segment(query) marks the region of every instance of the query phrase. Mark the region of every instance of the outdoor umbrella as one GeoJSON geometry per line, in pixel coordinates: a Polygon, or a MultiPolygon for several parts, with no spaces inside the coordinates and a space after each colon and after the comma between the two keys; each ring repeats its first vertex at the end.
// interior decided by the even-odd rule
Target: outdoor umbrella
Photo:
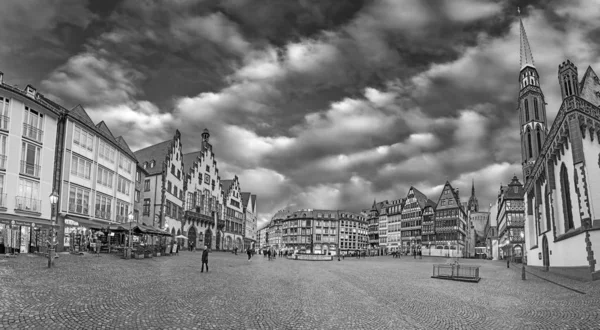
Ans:
{"type": "Polygon", "coordinates": [[[178,239],[189,239],[185,236],[183,235],[179,235],[174,238],[178,239]]]}

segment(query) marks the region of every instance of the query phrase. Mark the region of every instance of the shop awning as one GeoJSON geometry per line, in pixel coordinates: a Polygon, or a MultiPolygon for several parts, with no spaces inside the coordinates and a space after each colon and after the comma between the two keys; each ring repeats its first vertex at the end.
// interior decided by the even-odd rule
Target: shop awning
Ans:
{"type": "Polygon", "coordinates": [[[65,225],[68,226],[84,227],[92,229],[99,229],[106,228],[107,224],[103,224],[93,221],[89,219],[70,216],[71,215],[67,215],[65,219],[65,225]]]}
{"type": "MultiPolygon", "coordinates": [[[[20,226],[41,227],[51,228],[52,226],[51,220],[42,218],[34,218],[30,217],[11,214],[0,214],[0,223],[5,224],[11,224],[20,226]]],[[[55,227],[59,227],[56,223],[55,227]]]]}

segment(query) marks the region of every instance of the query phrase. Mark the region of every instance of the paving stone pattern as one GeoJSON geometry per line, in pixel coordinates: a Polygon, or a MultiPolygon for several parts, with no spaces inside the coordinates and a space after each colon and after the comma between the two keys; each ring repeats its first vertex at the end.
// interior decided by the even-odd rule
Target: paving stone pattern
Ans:
{"type": "Polygon", "coordinates": [[[364,259],[347,258],[342,261],[294,261],[281,258],[270,262],[258,254],[248,263],[246,255],[220,252],[211,253],[209,260],[210,272],[200,273],[201,253],[184,251],[178,256],[126,261],[106,254],[99,257],[61,254],[54,268],[49,270],[45,259],[35,256],[22,256],[0,262],[0,329],[503,329],[600,329],[600,282],[584,283],[560,278],[562,284],[588,293],[583,295],[531,276],[525,281],[521,280],[520,268],[514,266],[507,270],[505,263],[479,260],[459,260],[463,263],[481,265],[481,280],[478,284],[431,279],[432,264],[448,262],[443,258],[411,258],[371,257],[364,259]]]}

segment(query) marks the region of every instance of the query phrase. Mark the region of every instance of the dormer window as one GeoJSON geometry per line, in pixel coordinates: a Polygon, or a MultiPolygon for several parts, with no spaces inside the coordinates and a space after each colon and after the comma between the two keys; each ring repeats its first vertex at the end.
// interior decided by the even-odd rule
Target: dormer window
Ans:
{"type": "Polygon", "coordinates": [[[600,80],[598,76],[594,76],[594,78],[593,78],[596,84],[600,84],[600,80]]]}
{"type": "Polygon", "coordinates": [[[150,168],[154,168],[155,167],[155,163],[156,163],[153,159],[150,164],[150,168]]]}
{"type": "Polygon", "coordinates": [[[144,162],[143,167],[145,170],[147,168],[148,164],[148,162],[144,162]]]}
{"type": "Polygon", "coordinates": [[[595,94],[597,97],[600,97],[600,91],[596,91],[595,94]]]}

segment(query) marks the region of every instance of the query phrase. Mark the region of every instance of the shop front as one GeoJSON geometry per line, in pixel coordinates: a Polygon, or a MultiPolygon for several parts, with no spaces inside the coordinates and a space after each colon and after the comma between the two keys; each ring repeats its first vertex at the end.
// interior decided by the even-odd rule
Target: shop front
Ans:
{"type": "Polygon", "coordinates": [[[29,218],[7,214],[0,216],[0,253],[5,254],[45,252],[47,247],[46,241],[50,238],[51,221],[43,219],[29,218]]]}
{"type": "Polygon", "coordinates": [[[65,217],[59,217],[59,223],[63,229],[59,231],[58,240],[58,251],[77,253],[87,251],[91,248],[91,243],[93,243],[97,232],[107,228],[107,224],[98,223],[88,219],[67,216],[65,217]]]}

